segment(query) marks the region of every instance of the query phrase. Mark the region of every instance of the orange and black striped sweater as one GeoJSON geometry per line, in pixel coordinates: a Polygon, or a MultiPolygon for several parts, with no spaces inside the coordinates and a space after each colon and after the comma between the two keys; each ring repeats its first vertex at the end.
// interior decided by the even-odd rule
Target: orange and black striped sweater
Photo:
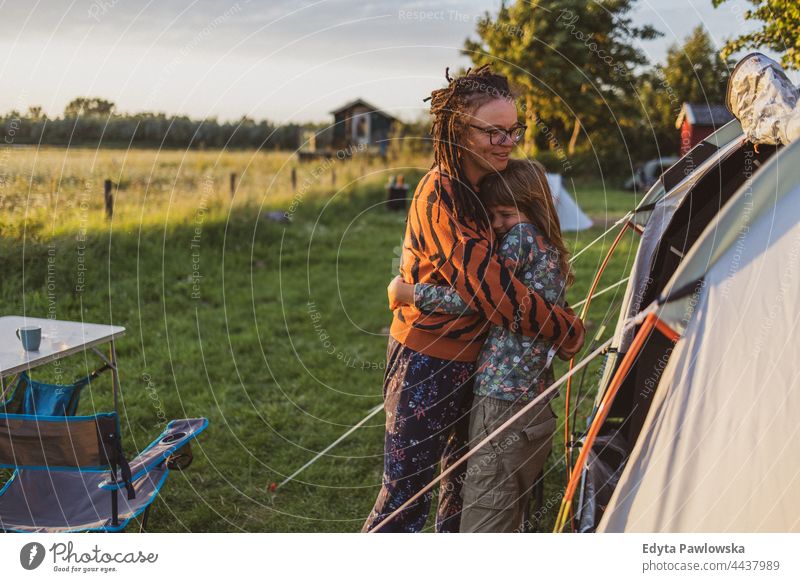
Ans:
{"type": "Polygon", "coordinates": [[[414,195],[409,212],[404,242],[400,271],[405,282],[452,286],[476,313],[463,314],[423,313],[411,305],[404,305],[395,310],[390,332],[393,338],[409,348],[440,359],[463,361],[475,361],[491,323],[559,345],[579,341],[576,331],[582,324],[572,311],[549,303],[514,276],[512,268],[504,264],[493,251],[491,231],[458,221],[454,216],[449,177],[432,168],[421,180],[414,195]]]}

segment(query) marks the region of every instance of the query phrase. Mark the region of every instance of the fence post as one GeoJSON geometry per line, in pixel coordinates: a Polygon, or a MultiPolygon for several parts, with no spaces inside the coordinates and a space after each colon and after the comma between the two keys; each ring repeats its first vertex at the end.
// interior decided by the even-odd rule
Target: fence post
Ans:
{"type": "Polygon", "coordinates": [[[331,169],[331,178],[332,186],[335,187],[336,185],[336,173],[335,166],[332,166],[331,169]]]}
{"type": "Polygon", "coordinates": [[[109,220],[113,218],[113,209],[114,201],[112,191],[112,182],[109,178],[104,181],[104,198],[106,214],[109,220]]]}
{"type": "Polygon", "coordinates": [[[291,180],[292,188],[293,192],[296,192],[297,188],[297,171],[296,167],[292,167],[291,172],[291,180]]]}
{"type": "Polygon", "coordinates": [[[237,174],[235,173],[231,173],[230,176],[230,190],[231,198],[233,198],[235,194],[236,186],[237,174]]]}

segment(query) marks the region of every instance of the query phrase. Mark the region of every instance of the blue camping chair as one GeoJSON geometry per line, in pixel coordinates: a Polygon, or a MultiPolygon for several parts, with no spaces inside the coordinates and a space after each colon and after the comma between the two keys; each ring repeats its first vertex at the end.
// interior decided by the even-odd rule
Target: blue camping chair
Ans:
{"type": "Polygon", "coordinates": [[[104,371],[111,368],[106,365],[86,376],[69,385],[45,383],[33,380],[27,372],[20,373],[17,381],[5,402],[0,403],[0,412],[17,413],[41,416],[72,416],[76,414],[82,389],[86,387],[104,371]]]}
{"type": "Polygon", "coordinates": [[[0,467],[15,469],[13,475],[0,492],[0,529],[12,532],[72,532],[87,531],[110,532],[122,531],[133,518],[142,515],[142,530],[146,525],[149,509],[162,487],[171,469],[182,470],[192,462],[190,442],[208,426],[206,418],[172,420],[161,434],[128,465],[122,452],[120,424],[117,414],[112,412],[86,416],[48,416],[0,413],[0,467]],[[119,496],[120,490],[127,494],[119,496]]]}

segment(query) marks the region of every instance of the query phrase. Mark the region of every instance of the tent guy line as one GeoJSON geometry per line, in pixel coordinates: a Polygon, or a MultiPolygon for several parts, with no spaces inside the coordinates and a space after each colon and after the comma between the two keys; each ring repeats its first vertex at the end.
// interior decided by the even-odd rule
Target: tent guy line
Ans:
{"type": "Polygon", "coordinates": [[[610,338],[585,358],[568,373],[561,377],[502,424],[489,434],[460,458],[389,515],[368,533],[377,533],[408,506],[431,489],[444,478],[453,472],[490,441],[506,429],[515,421],[559,387],[569,378],[590,363],[594,358],[602,353],[610,345],[613,338],[610,338]]]}
{"type": "MultiPolygon", "coordinates": [[[[316,462],[337,445],[363,425],[370,419],[383,409],[383,404],[379,404],[375,408],[371,409],[367,415],[307,462],[278,484],[273,486],[271,490],[276,490],[282,487],[289,482],[295,479],[296,476],[316,462]]],[[[615,288],[627,282],[630,277],[626,277],[592,295],[592,299],[610,291],[615,288]]],[[[574,308],[578,308],[588,300],[584,299],[573,306],[574,308]]]]}

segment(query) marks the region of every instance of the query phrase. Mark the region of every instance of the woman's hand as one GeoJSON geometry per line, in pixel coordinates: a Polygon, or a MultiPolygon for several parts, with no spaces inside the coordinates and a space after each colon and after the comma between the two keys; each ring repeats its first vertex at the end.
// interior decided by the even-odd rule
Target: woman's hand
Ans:
{"type": "Polygon", "coordinates": [[[573,316],[572,322],[572,326],[576,333],[572,338],[567,338],[559,347],[557,353],[558,357],[563,360],[569,360],[575,356],[583,347],[585,340],[585,328],[583,323],[579,317],[575,315],[571,308],[567,307],[564,309],[569,315],[573,316]]]}
{"type": "Polygon", "coordinates": [[[414,285],[405,282],[402,277],[398,275],[390,283],[387,288],[389,306],[392,311],[405,304],[409,305],[413,305],[414,301],[414,285]]]}

